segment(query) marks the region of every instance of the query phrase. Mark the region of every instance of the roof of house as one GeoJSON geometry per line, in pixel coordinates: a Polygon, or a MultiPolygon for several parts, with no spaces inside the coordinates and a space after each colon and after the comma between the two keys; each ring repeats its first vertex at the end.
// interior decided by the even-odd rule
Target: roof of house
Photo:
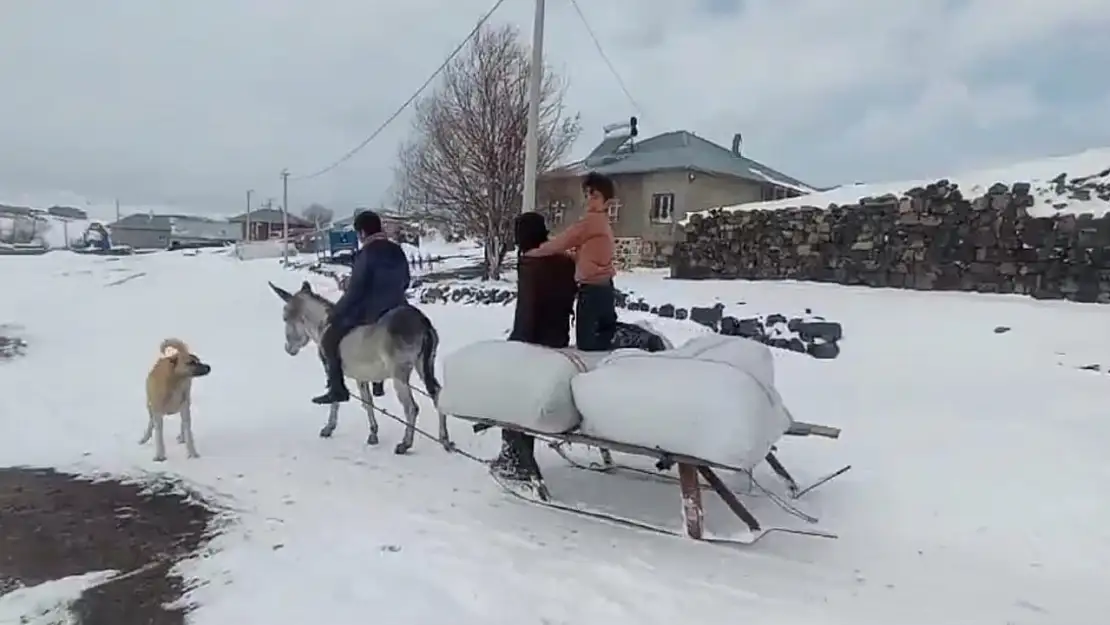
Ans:
{"type": "Polygon", "coordinates": [[[223,221],[206,217],[192,215],[174,214],[135,213],[126,216],[117,221],[107,224],[108,228],[143,230],[171,230],[175,221],[182,220],[216,223],[223,221]]]}
{"type": "Polygon", "coordinates": [[[594,171],[606,175],[639,174],[670,170],[690,170],[729,176],[794,188],[807,193],[815,190],[812,186],[687,131],[679,130],[658,135],[635,143],[629,148],[630,137],[624,136],[607,137],[583,160],[546,172],[544,176],[580,175],[588,171],[594,171]]]}
{"type": "Polygon", "coordinates": [[[55,205],[47,209],[47,213],[53,216],[58,217],[63,219],[82,220],[88,219],[88,215],[86,211],[74,207],[55,205]]]}
{"type": "MultiPolygon", "coordinates": [[[[284,222],[283,212],[279,209],[271,209],[255,209],[249,213],[251,222],[254,223],[266,223],[272,225],[282,225],[284,222]]],[[[291,227],[313,227],[313,223],[299,216],[290,213],[288,216],[288,222],[291,227]]],[[[234,223],[246,223],[248,214],[247,212],[228,219],[234,223]]]]}

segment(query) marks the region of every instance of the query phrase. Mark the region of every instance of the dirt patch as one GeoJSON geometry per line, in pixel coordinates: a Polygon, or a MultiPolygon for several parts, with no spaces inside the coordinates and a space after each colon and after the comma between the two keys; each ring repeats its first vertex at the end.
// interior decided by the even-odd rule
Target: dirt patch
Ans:
{"type": "Polygon", "coordinates": [[[0,468],[0,596],[20,586],[29,586],[60,578],[102,570],[116,570],[122,573],[137,572],[87,590],[73,606],[74,617],[80,625],[184,625],[185,608],[166,609],[163,605],[180,599],[185,589],[184,579],[168,573],[172,565],[203,547],[216,513],[174,483],[130,484],[113,481],[94,481],[48,469],[0,468]]]}
{"type": "Polygon", "coordinates": [[[0,324],[0,361],[11,359],[25,354],[27,347],[27,343],[15,333],[20,327],[8,324],[0,324]]]}

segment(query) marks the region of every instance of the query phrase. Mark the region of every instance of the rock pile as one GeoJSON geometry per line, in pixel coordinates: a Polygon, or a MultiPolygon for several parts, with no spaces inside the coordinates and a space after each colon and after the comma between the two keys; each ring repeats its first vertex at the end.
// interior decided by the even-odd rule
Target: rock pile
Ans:
{"type": "MultiPolygon", "coordinates": [[[[815,316],[808,309],[803,316],[788,317],[778,314],[738,317],[725,314],[725,304],[718,303],[711,307],[680,307],[670,303],[653,306],[640,297],[634,300],[631,294],[617,291],[617,308],[633,311],[644,312],[664,318],[693,321],[722,334],[753,339],[773,347],[810,355],[816,358],[827,359],[836,358],[839,354],[839,345],[843,332],[840,324],[815,316]]],[[[410,292],[412,299],[423,304],[448,303],[467,305],[510,305],[516,298],[515,286],[501,285],[482,286],[489,283],[465,282],[435,284],[417,288],[410,292]]]]}

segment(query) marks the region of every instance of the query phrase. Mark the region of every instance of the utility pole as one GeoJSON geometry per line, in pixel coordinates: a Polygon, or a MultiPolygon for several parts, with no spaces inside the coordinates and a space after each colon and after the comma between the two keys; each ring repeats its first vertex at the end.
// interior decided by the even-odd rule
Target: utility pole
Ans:
{"type": "Polygon", "coordinates": [[[250,242],[252,238],[251,204],[251,197],[253,193],[253,189],[248,189],[246,192],[246,214],[245,237],[246,242],[250,242]]]}
{"type": "Polygon", "coordinates": [[[289,173],[288,169],[283,169],[281,173],[283,188],[283,202],[282,206],[283,228],[283,264],[288,266],[288,247],[289,243],[288,238],[288,183],[289,173]]]}
{"type": "Polygon", "coordinates": [[[118,199],[116,199],[115,202],[115,216],[116,222],[119,222],[121,218],[120,209],[120,203],[118,199]]]}
{"type": "Polygon", "coordinates": [[[527,118],[527,130],[525,154],[522,212],[534,211],[536,207],[536,191],[538,174],[539,120],[543,73],[543,44],[545,5],[545,0],[535,0],[535,11],[533,27],[531,69],[529,84],[529,104],[527,118]]]}

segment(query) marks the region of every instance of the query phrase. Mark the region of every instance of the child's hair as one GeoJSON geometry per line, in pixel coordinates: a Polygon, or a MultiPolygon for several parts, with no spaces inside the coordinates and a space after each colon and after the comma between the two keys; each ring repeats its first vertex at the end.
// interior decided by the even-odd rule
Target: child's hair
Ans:
{"type": "Polygon", "coordinates": [[[596,172],[590,172],[584,178],[582,184],[583,191],[587,193],[592,190],[598,192],[606,202],[610,200],[615,196],[615,186],[611,178],[596,172]]]}

